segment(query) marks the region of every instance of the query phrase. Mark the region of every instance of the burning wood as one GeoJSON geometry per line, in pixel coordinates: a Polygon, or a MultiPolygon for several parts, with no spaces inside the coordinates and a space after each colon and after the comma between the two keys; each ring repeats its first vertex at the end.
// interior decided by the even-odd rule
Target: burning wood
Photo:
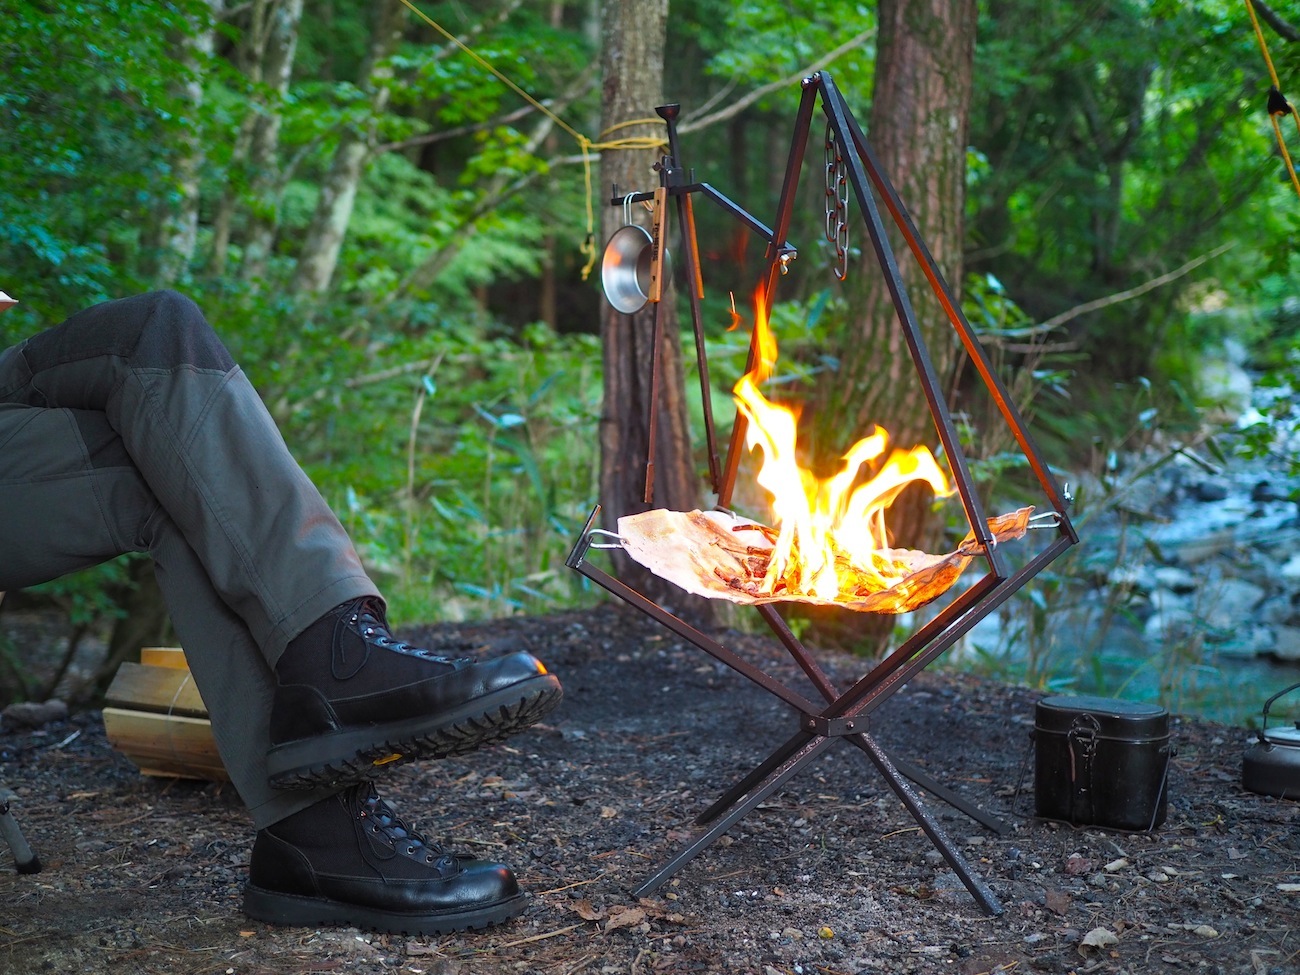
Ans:
{"type": "MultiPolygon", "coordinates": [[[[659,509],[618,519],[618,530],[625,552],[649,570],[690,593],[745,604],[792,601],[821,605],[835,605],[858,611],[895,614],[916,610],[948,590],[982,549],[971,532],[953,552],[937,555],[906,549],[875,549],[870,566],[857,563],[846,551],[835,552],[836,586],[833,591],[803,589],[798,551],[770,586],[766,581],[779,532],[768,526],[722,511],[677,512],[659,509]]],[[[988,520],[989,531],[998,543],[1018,539],[1026,533],[1033,507],[1026,507],[988,520]]]]}
{"type": "MultiPolygon", "coordinates": [[[[840,471],[824,479],[799,464],[796,411],[768,400],[758,388],[773,374],[778,348],[770,327],[762,288],[756,294],[751,367],[732,389],[738,412],[745,419],[745,445],[761,457],[755,481],[771,495],[773,527],[725,512],[655,510],[619,519],[617,530],[627,554],[657,575],[692,593],[748,604],[787,600],[880,613],[904,613],[920,608],[950,588],[974,557],[983,552],[972,531],[955,551],[942,555],[890,547],[886,515],[894,500],[911,485],[925,485],[939,498],[954,492],[934,455],[922,444],[907,450],[889,449],[889,435],[878,426],[846,451],[840,471]]],[[[1024,536],[1032,506],[989,520],[989,534],[998,542],[1024,536]]]]}

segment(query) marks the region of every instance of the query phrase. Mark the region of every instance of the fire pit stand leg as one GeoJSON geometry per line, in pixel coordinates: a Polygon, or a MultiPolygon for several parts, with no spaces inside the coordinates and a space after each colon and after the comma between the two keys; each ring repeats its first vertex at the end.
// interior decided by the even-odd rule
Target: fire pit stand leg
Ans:
{"type": "Polygon", "coordinates": [[[936,821],[884,752],[868,733],[859,733],[849,739],[864,751],[953,870],[974,898],[989,915],[1000,915],[1003,907],[986,883],[971,868],[941,829],[936,821]]]}
{"type": "MultiPolygon", "coordinates": [[[[592,531],[601,507],[595,506],[566,564],[787,703],[800,715],[800,731],[700,816],[700,821],[713,823],[634,891],[639,895],[651,893],[838,739],[846,737],[864,751],[982,908],[991,915],[1001,914],[1002,907],[985,883],[977,877],[888,757],[864,730],[866,705],[855,699],[854,689],[838,695],[801,646],[789,647],[830,703],[823,711],[804,697],[619,580],[586,561],[586,555],[593,542],[592,531]],[[846,716],[827,713],[842,704],[857,711],[846,716]]],[[[888,696],[886,690],[876,690],[876,697],[888,696]]],[[[793,639],[790,634],[781,634],[784,643],[793,639]]]]}
{"type": "MultiPolygon", "coordinates": [[[[720,809],[721,800],[701,817],[702,821],[712,820],[712,824],[633,891],[639,897],[656,890],[678,870],[720,837],[723,833],[791,779],[795,774],[834,743],[838,736],[810,735],[800,732],[759,768],[771,768],[762,778],[735,800],[720,809]],[[771,767],[772,760],[782,753],[786,756],[778,763],[771,767]]],[[[973,870],[885,753],[868,733],[858,732],[848,736],[848,740],[862,749],[979,905],[990,915],[1000,915],[1004,909],[990,888],[973,870]]]]}

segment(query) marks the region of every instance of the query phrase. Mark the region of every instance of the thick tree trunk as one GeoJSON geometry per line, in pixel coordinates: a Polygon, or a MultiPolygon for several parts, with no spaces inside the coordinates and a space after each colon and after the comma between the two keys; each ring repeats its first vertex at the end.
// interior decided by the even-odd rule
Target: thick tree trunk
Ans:
{"type": "Polygon", "coordinates": [[[318,295],[327,289],[334,273],[365,165],[374,149],[376,120],[386,107],[390,95],[391,67],[386,63],[401,38],[407,8],[397,0],[383,0],[379,5],[368,54],[361,71],[360,87],[369,95],[371,112],[366,123],[347,128],[342,134],[329,172],[322,183],[316,209],[300,256],[293,290],[318,295]]]}
{"type": "MultiPolygon", "coordinates": [[[[615,529],[618,517],[652,508],[688,510],[698,505],[699,488],[692,458],[678,327],[671,288],[666,288],[659,309],[662,319],[658,391],[653,403],[651,397],[655,303],[627,316],[602,303],[601,324],[604,376],[604,398],[600,428],[602,462],[600,492],[605,527],[615,529]],[[655,411],[653,494],[650,503],[645,498],[651,410],[655,411]]],[[[667,137],[653,110],[663,103],[663,65],[668,0],[645,0],[637,3],[607,4],[602,10],[602,130],[608,132],[629,120],[651,118],[656,122],[616,129],[620,137],[667,137]]],[[[660,180],[653,168],[660,155],[651,149],[603,150],[598,195],[605,196],[617,183],[620,193],[654,190],[660,180]]],[[[616,558],[615,567],[623,581],[654,599],[673,598],[681,606],[683,594],[625,558],[616,558]]],[[[605,241],[623,224],[623,209],[604,205],[602,227],[605,241]]],[[[643,207],[632,208],[636,221],[649,223],[643,207]]],[[[677,232],[669,225],[668,241],[674,240],[677,232]]]]}
{"type": "MultiPolygon", "coordinates": [[[[959,292],[963,273],[962,262],[965,162],[976,27],[975,0],[883,0],[878,6],[879,30],[873,95],[867,136],[880,165],[896,189],[950,287],[959,292]]],[[[830,415],[851,428],[842,431],[842,449],[877,423],[889,432],[893,446],[936,445],[936,429],[880,269],[870,248],[861,216],[850,213],[850,229],[865,254],[858,268],[850,270],[851,331],[846,340],[841,379],[830,415]]],[[[956,360],[957,339],[914,258],[896,236],[890,235],[901,274],[939,379],[946,380],[956,360]]],[[[931,513],[931,492],[917,488],[903,492],[888,517],[895,546],[936,550],[943,526],[931,513]]],[[[865,617],[853,625],[881,638],[892,629],[892,617],[865,617]]],[[[893,223],[882,209],[885,225],[893,223]]]]}

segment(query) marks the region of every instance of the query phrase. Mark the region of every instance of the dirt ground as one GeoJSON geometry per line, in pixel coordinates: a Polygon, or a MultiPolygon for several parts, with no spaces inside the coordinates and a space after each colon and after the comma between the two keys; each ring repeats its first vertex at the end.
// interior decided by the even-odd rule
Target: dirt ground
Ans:
{"type": "MultiPolygon", "coordinates": [[[[849,975],[853,973],[1215,973],[1233,975],[1300,972],[1300,803],[1246,793],[1239,785],[1247,732],[1174,716],[1168,821],[1151,835],[1075,827],[1034,819],[1032,729],[1037,693],[962,676],[925,672],[872,715],[871,732],[892,757],[916,764],[1013,828],[1001,836],[942,801],[925,795],[925,806],[1005,909],[996,917],[983,911],[861,750],[838,742],[645,898],[633,890],[689,843],[697,815],[796,729],[789,707],[642,615],[609,606],[588,612],[403,632],[404,637],[465,644],[486,655],[523,647],[541,656],[566,683],[566,702],[533,732],[463,759],[395,769],[380,790],[435,840],[512,864],[532,897],[522,918],[482,932],[415,939],[344,930],[276,929],[247,919],[238,908],[253,832],[229,785],[144,777],[106,743],[98,713],[83,713],[42,729],[0,732],[0,782],[17,792],[14,814],[46,867],[40,874],[17,876],[7,858],[0,869],[0,973],[227,973],[401,972],[415,975],[734,972],[768,975],[849,975]]],[[[770,637],[715,634],[725,644],[809,697],[815,696],[789,657],[770,637]]],[[[818,658],[841,685],[857,677],[862,662],[828,653],[818,658]]]]}

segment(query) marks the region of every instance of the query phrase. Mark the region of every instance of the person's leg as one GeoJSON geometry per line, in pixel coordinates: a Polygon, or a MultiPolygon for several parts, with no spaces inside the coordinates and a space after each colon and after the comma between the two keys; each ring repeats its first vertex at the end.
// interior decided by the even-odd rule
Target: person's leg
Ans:
{"type": "Polygon", "coordinates": [[[343,601],[377,593],[339,521],[292,457],[254,389],[192,302],[176,293],[162,292],[98,304],[6,352],[0,371],[0,402],[103,412],[143,479],[199,557],[212,583],[248,627],[272,667],[289,639],[343,601]]]}
{"type": "Polygon", "coordinates": [[[273,673],[247,626],[216,593],[202,565],[145,483],[104,414],[97,411],[37,408],[0,404],[0,586],[0,590],[19,590],[132,551],[148,551],[154,559],[158,580],[207,709],[224,766],[259,829],[330,796],[338,789],[290,792],[270,787],[266,768],[271,704],[276,685],[273,673]]]}
{"type": "Polygon", "coordinates": [[[222,760],[258,828],[244,910],[256,919],[285,924],[348,924],[395,932],[430,934],[497,923],[521,912],[525,902],[512,872],[505,865],[447,854],[406,826],[368,784],[347,789],[279,790],[269,787],[266,766],[268,724],[278,683],[247,626],[216,593],[202,565],[143,480],[103,412],[22,407],[0,404],[0,552],[0,590],[17,590],[133,550],[148,550],[206,705],[222,760]]]}
{"type": "MultiPolygon", "coordinates": [[[[100,304],[0,355],[0,404],[101,411],[145,483],[198,558],[214,589],[248,628],[277,680],[270,715],[268,771],[277,788],[308,788],[349,783],[404,761],[465,752],[531,725],[561,700],[560,683],[527,653],[487,661],[450,659],[392,640],[376,590],[337,518],[290,454],[259,397],[192,301],[171,291],[100,304]]],[[[174,620],[189,613],[181,588],[172,607],[174,620]]]]}

